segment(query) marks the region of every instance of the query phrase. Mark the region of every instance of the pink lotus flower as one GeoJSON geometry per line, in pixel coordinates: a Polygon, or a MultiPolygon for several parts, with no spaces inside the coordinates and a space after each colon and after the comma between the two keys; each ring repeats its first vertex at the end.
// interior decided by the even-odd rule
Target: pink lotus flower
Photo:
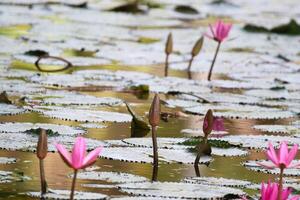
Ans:
{"type": "Polygon", "coordinates": [[[75,170],[82,169],[87,167],[93,164],[96,160],[102,149],[102,147],[99,147],[94,150],[87,155],[86,154],[86,146],[85,139],[82,137],[77,137],[75,143],[73,147],[72,154],[71,154],[67,151],[63,145],[59,144],[55,144],[57,150],[60,155],[67,165],[75,170]]]}
{"type": "Polygon", "coordinates": [[[232,26],[232,24],[226,24],[224,23],[220,20],[213,25],[214,26],[210,25],[209,24],[211,32],[212,35],[206,34],[205,35],[210,38],[220,43],[225,39],[227,38],[232,26]]]}
{"type": "Polygon", "coordinates": [[[270,143],[269,142],[269,147],[267,151],[267,157],[273,162],[271,163],[258,163],[258,164],[270,169],[276,168],[277,167],[281,169],[287,168],[298,167],[300,166],[300,162],[293,164],[291,164],[292,161],[295,157],[297,153],[298,149],[298,145],[296,143],[289,152],[288,148],[287,141],[286,143],[285,141],[280,144],[280,148],[277,154],[272,144],[270,143]]]}
{"type": "MultiPolygon", "coordinates": [[[[261,200],[277,200],[279,191],[279,184],[275,183],[271,183],[269,180],[267,186],[265,186],[264,182],[262,182],[261,187],[261,200]]],[[[281,193],[281,200],[287,200],[291,192],[291,189],[289,188],[285,189],[283,189],[281,193]]]]}

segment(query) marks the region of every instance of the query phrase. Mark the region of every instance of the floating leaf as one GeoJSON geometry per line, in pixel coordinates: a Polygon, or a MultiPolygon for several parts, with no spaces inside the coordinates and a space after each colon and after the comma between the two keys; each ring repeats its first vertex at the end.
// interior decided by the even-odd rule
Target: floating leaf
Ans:
{"type": "Polygon", "coordinates": [[[146,196],[154,197],[173,198],[180,198],[197,199],[200,197],[204,199],[222,198],[229,194],[239,195],[243,195],[245,193],[241,190],[227,187],[214,186],[186,183],[164,182],[144,182],[142,183],[131,183],[123,184],[119,185],[122,191],[133,195],[146,196]]]}
{"type": "MultiPolygon", "coordinates": [[[[99,193],[83,192],[75,191],[74,198],[76,200],[104,200],[108,199],[108,196],[103,194],[99,193]]],[[[46,199],[61,199],[68,200],[70,197],[70,191],[68,190],[55,190],[49,189],[48,193],[46,193],[43,197],[46,199]]],[[[41,193],[39,192],[28,192],[27,195],[31,197],[40,198],[41,193]]]]}
{"type": "Polygon", "coordinates": [[[26,111],[22,108],[18,107],[14,105],[12,105],[0,103],[0,115],[14,115],[19,114],[24,112],[26,111]]]}
{"type": "Polygon", "coordinates": [[[186,5],[179,5],[175,7],[175,11],[178,12],[185,14],[197,14],[199,13],[198,10],[190,6],[186,5]]]}
{"type": "Polygon", "coordinates": [[[300,26],[293,18],[289,23],[277,26],[270,29],[260,26],[258,26],[250,24],[244,26],[244,30],[251,32],[268,32],[280,34],[291,35],[300,35],[300,26]]]}
{"type": "Polygon", "coordinates": [[[83,130],[79,128],[63,125],[52,124],[40,123],[32,124],[34,123],[15,123],[7,122],[9,123],[4,123],[0,124],[0,132],[4,133],[8,133],[12,132],[16,133],[25,132],[31,134],[39,135],[38,129],[42,128],[43,129],[48,130],[47,133],[51,135],[56,135],[57,137],[57,134],[62,135],[80,135],[85,133],[85,130],[83,130]]]}
{"type": "Polygon", "coordinates": [[[2,157],[0,157],[0,164],[9,164],[16,163],[16,158],[2,157]]]}
{"type": "Polygon", "coordinates": [[[111,183],[122,183],[139,182],[148,181],[148,179],[144,177],[126,173],[116,172],[99,172],[93,171],[91,172],[80,172],[77,177],[78,179],[93,180],[99,180],[111,183]]]}

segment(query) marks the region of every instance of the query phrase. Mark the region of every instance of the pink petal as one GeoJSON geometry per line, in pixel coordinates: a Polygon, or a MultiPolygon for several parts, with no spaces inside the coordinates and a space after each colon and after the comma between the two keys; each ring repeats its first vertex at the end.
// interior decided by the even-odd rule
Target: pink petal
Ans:
{"type": "Polygon", "coordinates": [[[291,193],[292,192],[290,188],[286,188],[288,189],[283,189],[282,192],[282,196],[281,194],[282,200],[284,200],[288,199],[288,197],[291,193]]]}
{"type": "Polygon", "coordinates": [[[277,155],[273,146],[271,142],[269,142],[269,148],[267,152],[268,159],[269,159],[276,165],[280,164],[279,163],[279,161],[277,155]]]}
{"type": "Polygon", "coordinates": [[[300,166],[300,162],[296,162],[298,163],[291,164],[287,167],[289,168],[299,168],[300,166]]]}
{"type": "Polygon", "coordinates": [[[299,200],[300,198],[300,196],[298,195],[297,196],[293,196],[293,197],[289,199],[291,200],[299,200]]]}
{"type": "Polygon", "coordinates": [[[286,142],[285,141],[281,143],[279,151],[279,163],[281,164],[285,164],[286,168],[288,166],[287,163],[287,159],[289,154],[288,153],[288,146],[286,142]]]}
{"type": "Polygon", "coordinates": [[[296,143],[292,148],[288,154],[288,157],[286,159],[287,166],[289,166],[292,161],[295,157],[297,153],[298,149],[298,145],[296,143]]]}
{"type": "Polygon", "coordinates": [[[269,195],[269,200],[277,200],[278,192],[278,186],[275,182],[272,187],[270,188],[272,188],[269,194],[270,196],[269,195]]]}
{"type": "Polygon", "coordinates": [[[216,39],[216,36],[214,28],[210,25],[209,26],[214,40],[215,37],[216,39]]]}
{"type": "Polygon", "coordinates": [[[73,147],[72,156],[72,162],[75,170],[76,169],[80,169],[82,167],[84,158],[85,156],[86,150],[86,146],[85,141],[83,137],[78,137],[77,136],[76,141],[73,147]]]}
{"type": "Polygon", "coordinates": [[[55,146],[58,151],[58,152],[64,160],[68,165],[70,167],[72,167],[72,162],[70,153],[67,151],[63,145],[59,144],[56,143],[55,146]]]}
{"type": "Polygon", "coordinates": [[[85,157],[83,162],[83,166],[86,167],[95,162],[98,157],[98,156],[101,152],[103,148],[101,147],[99,147],[97,148],[92,151],[85,157]]]}
{"type": "Polygon", "coordinates": [[[211,39],[214,39],[214,36],[212,36],[206,33],[204,33],[204,37],[205,36],[211,39]]]}

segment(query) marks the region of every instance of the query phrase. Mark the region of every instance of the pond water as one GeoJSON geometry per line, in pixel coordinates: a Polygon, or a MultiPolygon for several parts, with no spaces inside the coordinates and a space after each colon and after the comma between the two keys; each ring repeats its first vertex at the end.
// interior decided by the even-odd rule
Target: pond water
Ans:
{"type": "MultiPolygon", "coordinates": [[[[244,2],[240,1],[173,1],[141,1],[137,13],[133,14],[120,7],[128,1],[88,1],[87,7],[82,1],[46,1],[0,0],[0,72],[0,92],[6,91],[13,105],[0,103],[0,158],[7,157],[17,159],[12,163],[0,163],[0,199],[40,199],[28,196],[28,192],[40,191],[39,162],[34,151],[37,137],[31,130],[45,124],[60,135],[50,136],[52,144],[56,141],[71,147],[77,131],[90,140],[90,146],[95,147],[103,141],[105,158],[100,156],[94,165],[85,172],[90,173],[88,178],[77,179],[76,191],[94,192],[104,194],[109,198],[115,198],[142,195],[160,199],[160,197],[202,198],[202,196],[189,196],[200,187],[218,185],[224,189],[221,179],[217,179],[219,183],[194,183],[195,191],[188,191],[185,187],[191,187],[186,180],[194,180],[196,173],[190,157],[197,155],[178,146],[179,141],[201,135],[204,115],[208,109],[212,109],[217,116],[223,118],[227,135],[220,137],[211,136],[211,140],[227,142],[230,147],[212,149],[212,160],[208,166],[203,164],[199,165],[201,177],[214,177],[250,181],[247,186],[241,187],[233,184],[233,188],[238,188],[252,196],[258,193],[258,184],[269,179],[276,180],[277,175],[244,166],[244,162],[266,159],[265,150],[269,140],[277,146],[285,139],[290,145],[300,142],[300,95],[299,79],[300,75],[299,32],[299,2],[290,0],[282,4],[274,0],[264,4],[259,1],[244,2]],[[162,104],[162,112],[181,115],[160,121],[157,133],[161,139],[160,156],[157,180],[165,184],[181,183],[187,186],[173,186],[175,192],[167,194],[169,190],[162,188],[156,189],[159,193],[149,194],[141,181],[134,182],[130,177],[125,178],[114,172],[128,173],[148,182],[152,177],[152,164],[148,162],[151,150],[148,145],[151,137],[151,131],[141,138],[131,139],[131,118],[123,102],[128,102],[136,114],[148,122],[148,112],[155,93],[159,93],[162,104]],[[209,31],[208,24],[214,23],[219,17],[234,25],[229,39],[222,44],[215,66],[211,82],[206,81],[207,74],[216,46],[216,42],[206,38],[199,56],[195,57],[192,67],[192,76],[190,81],[186,70],[193,45],[204,33],[209,31]],[[75,66],[61,72],[49,73],[40,73],[33,64],[37,59],[37,50],[45,52],[52,56],[59,56],[71,62],[75,66]],[[173,33],[174,52],[170,57],[169,77],[163,77],[165,60],[164,47],[169,31],[173,33]],[[292,35],[287,31],[283,33],[274,32],[272,28],[288,24],[292,18],[296,21],[295,30],[292,35]],[[269,30],[257,33],[247,32],[244,26],[251,24],[264,27],[269,30]],[[132,87],[148,85],[150,92],[142,95],[132,87]],[[104,178],[93,180],[93,172],[107,172],[111,173],[104,178]],[[186,93],[202,97],[210,101],[206,103],[186,93]],[[123,12],[115,12],[114,8],[119,8],[123,12]],[[120,176],[123,182],[114,180],[120,176]],[[66,127],[52,127],[52,124],[66,127]],[[182,191],[179,195],[175,190],[182,191]]],[[[64,163],[57,152],[49,152],[45,160],[45,168],[48,187],[54,190],[69,190],[71,186],[71,175],[73,171],[64,163]]],[[[293,176],[289,177],[296,192],[300,190],[300,170],[295,170],[293,176]]],[[[61,68],[61,62],[49,60],[44,63],[48,67],[61,68]]]]}

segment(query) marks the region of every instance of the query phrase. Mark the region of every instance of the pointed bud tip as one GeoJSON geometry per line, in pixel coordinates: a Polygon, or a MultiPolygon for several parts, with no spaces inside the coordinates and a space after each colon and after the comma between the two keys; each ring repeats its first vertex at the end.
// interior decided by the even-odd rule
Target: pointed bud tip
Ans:
{"type": "Polygon", "coordinates": [[[151,126],[157,126],[159,125],[160,117],[160,99],[158,94],[155,94],[155,96],[152,102],[149,112],[149,122],[151,126]]]}
{"type": "Polygon", "coordinates": [[[213,121],[214,121],[213,117],[213,113],[211,109],[209,109],[206,114],[204,119],[203,126],[203,131],[206,137],[212,132],[213,128],[213,121]]]}
{"type": "Polygon", "coordinates": [[[191,53],[193,57],[197,56],[200,52],[202,48],[204,39],[203,35],[195,44],[193,48],[191,53]]]}
{"type": "Polygon", "coordinates": [[[171,54],[173,50],[173,42],[172,33],[169,33],[166,44],[165,51],[166,54],[171,54]]]}

